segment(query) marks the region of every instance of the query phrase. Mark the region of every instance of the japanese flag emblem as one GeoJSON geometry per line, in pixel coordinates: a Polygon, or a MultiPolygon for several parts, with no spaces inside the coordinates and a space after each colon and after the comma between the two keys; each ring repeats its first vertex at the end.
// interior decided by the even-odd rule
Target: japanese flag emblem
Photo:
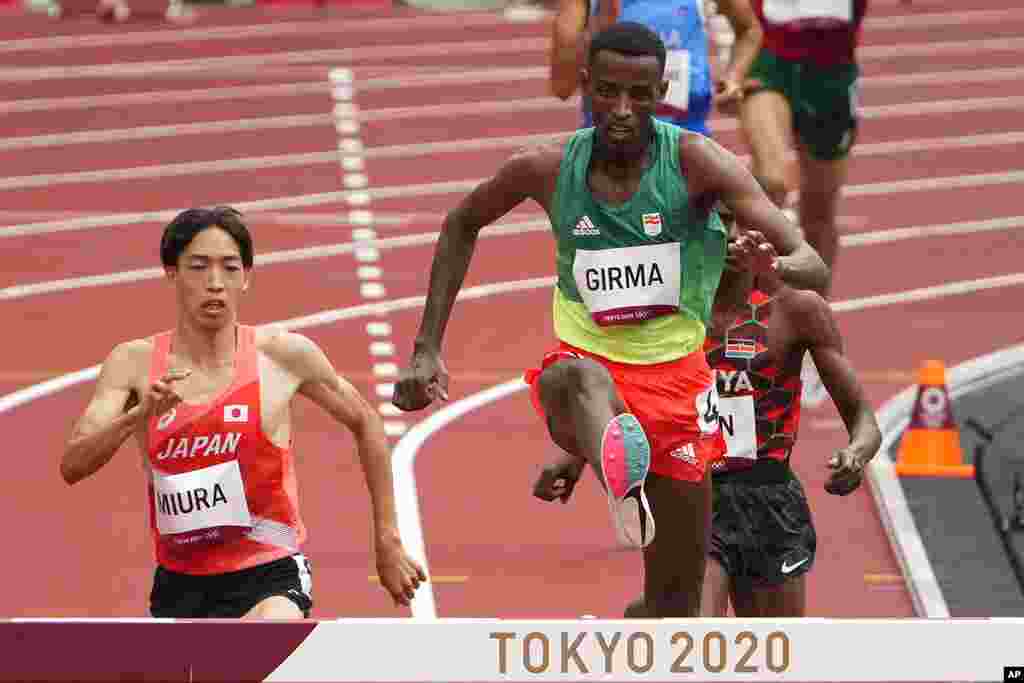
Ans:
{"type": "Polygon", "coordinates": [[[225,405],[223,421],[226,423],[243,423],[248,421],[248,406],[243,404],[225,405]]]}

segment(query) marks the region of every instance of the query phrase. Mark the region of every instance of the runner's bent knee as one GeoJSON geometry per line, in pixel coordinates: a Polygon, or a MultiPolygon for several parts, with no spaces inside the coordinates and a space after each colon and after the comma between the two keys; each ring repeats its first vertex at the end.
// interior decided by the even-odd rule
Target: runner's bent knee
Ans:
{"type": "Polygon", "coordinates": [[[567,452],[582,457],[579,431],[588,420],[583,416],[589,413],[609,413],[598,418],[604,419],[627,410],[619,397],[613,379],[606,368],[592,359],[581,358],[561,360],[545,369],[537,380],[540,400],[544,410],[549,433],[554,443],[567,452]]]}
{"type": "Polygon", "coordinates": [[[541,400],[548,415],[571,413],[574,407],[580,401],[598,401],[605,397],[617,412],[625,411],[625,407],[616,391],[614,381],[607,369],[593,359],[564,359],[544,370],[538,380],[541,400]]]}

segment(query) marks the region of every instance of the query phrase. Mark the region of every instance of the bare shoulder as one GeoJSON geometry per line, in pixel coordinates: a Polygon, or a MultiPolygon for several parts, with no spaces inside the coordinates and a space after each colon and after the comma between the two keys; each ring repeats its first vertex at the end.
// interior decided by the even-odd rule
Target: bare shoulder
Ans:
{"type": "Polygon", "coordinates": [[[720,160],[723,154],[730,154],[727,150],[714,140],[699,133],[687,130],[682,130],[679,137],[679,147],[680,159],[689,166],[696,168],[715,167],[720,160]]]}
{"type": "Polygon", "coordinates": [[[560,137],[553,140],[549,137],[541,143],[522,148],[506,158],[493,175],[480,184],[453,209],[453,213],[461,218],[460,224],[466,229],[478,230],[492,223],[526,199],[531,199],[547,209],[557,181],[565,143],[558,144],[560,137]]]}
{"type": "Polygon", "coordinates": [[[117,384],[126,385],[133,385],[147,378],[154,348],[153,338],[138,338],[119,343],[111,350],[103,364],[103,373],[110,380],[117,384]]]}
{"type": "Polygon", "coordinates": [[[690,131],[682,131],[679,140],[679,154],[681,170],[693,195],[700,195],[717,190],[723,183],[723,177],[729,173],[731,159],[735,159],[734,155],[709,137],[690,131]]]}
{"type": "Polygon", "coordinates": [[[555,139],[521,148],[509,157],[502,167],[502,171],[512,174],[541,179],[546,179],[558,174],[566,145],[570,138],[571,134],[564,134],[555,139]]]}
{"type": "Polygon", "coordinates": [[[116,345],[112,350],[109,357],[114,358],[121,362],[132,362],[147,361],[151,358],[154,348],[154,342],[152,337],[134,339],[122,342],[116,345]]]}
{"type": "Polygon", "coordinates": [[[322,351],[317,343],[305,335],[290,331],[279,325],[265,325],[256,328],[256,345],[257,349],[279,364],[290,369],[295,369],[322,355],[322,351]]]}

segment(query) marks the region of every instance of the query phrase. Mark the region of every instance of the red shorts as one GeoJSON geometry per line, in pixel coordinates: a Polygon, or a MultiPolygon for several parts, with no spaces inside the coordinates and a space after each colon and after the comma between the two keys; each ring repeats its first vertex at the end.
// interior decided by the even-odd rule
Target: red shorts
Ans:
{"type": "Polygon", "coordinates": [[[589,358],[598,362],[609,371],[621,398],[629,410],[641,423],[651,447],[651,472],[678,480],[692,482],[702,482],[710,464],[725,457],[726,445],[718,422],[718,397],[713,373],[702,350],[675,361],[648,365],[618,363],[561,342],[558,347],[544,355],[540,369],[528,369],[523,377],[530,386],[531,399],[542,420],[547,420],[540,400],[537,378],[549,365],[566,358],[589,358]]]}

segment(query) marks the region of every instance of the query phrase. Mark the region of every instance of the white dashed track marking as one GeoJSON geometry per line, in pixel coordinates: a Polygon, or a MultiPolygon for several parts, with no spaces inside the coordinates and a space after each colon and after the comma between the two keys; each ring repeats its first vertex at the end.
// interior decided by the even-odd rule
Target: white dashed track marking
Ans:
{"type": "MultiPolygon", "coordinates": [[[[388,295],[383,281],[384,270],[380,264],[380,251],[374,247],[358,246],[362,242],[371,242],[377,238],[373,214],[370,208],[369,178],[365,171],[364,146],[359,136],[359,110],[354,100],[353,74],[351,70],[338,68],[330,71],[330,78],[334,100],[334,123],[339,136],[338,147],[343,186],[350,191],[345,199],[350,207],[349,219],[352,224],[360,226],[352,230],[356,271],[361,298],[366,302],[379,301],[388,295]]],[[[391,339],[392,327],[385,318],[386,314],[381,314],[380,318],[366,323],[366,330],[369,340],[369,354],[376,383],[372,390],[374,396],[379,402],[378,411],[384,419],[384,429],[389,438],[401,437],[408,429],[401,412],[390,403],[398,368],[395,362],[378,362],[382,358],[395,355],[395,347],[391,339]]]]}

